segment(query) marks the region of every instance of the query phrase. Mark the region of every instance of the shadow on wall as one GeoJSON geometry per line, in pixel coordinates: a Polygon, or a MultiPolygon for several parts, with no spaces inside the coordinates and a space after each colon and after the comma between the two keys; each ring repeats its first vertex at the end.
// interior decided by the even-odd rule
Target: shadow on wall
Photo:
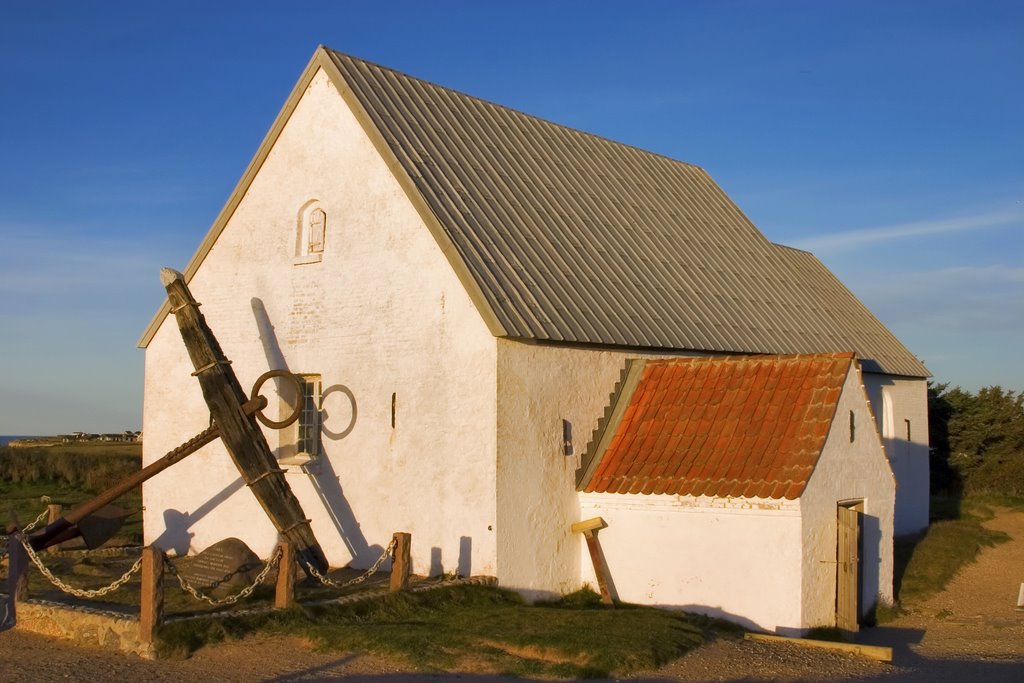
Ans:
{"type": "Polygon", "coordinates": [[[168,509],[163,511],[164,531],[155,539],[154,544],[166,551],[171,550],[180,557],[187,554],[191,546],[191,540],[195,535],[190,531],[191,527],[237,491],[244,487],[244,482],[240,477],[191,512],[183,512],[176,509],[168,509]]]}
{"type": "MultiPolygon", "coordinates": [[[[385,546],[379,544],[370,545],[362,533],[354,512],[345,495],[338,475],[328,457],[318,457],[314,466],[304,470],[348,552],[353,558],[350,565],[357,567],[369,566],[379,558],[385,546]]],[[[250,301],[259,336],[269,368],[290,371],[264,304],[261,299],[254,297],[250,301]]],[[[321,403],[330,396],[337,395],[347,398],[351,408],[351,417],[343,429],[333,431],[326,426],[331,417],[325,411],[321,418],[320,452],[324,452],[322,442],[325,435],[332,440],[339,440],[349,435],[354,428],[357,417],[357,403],[353,393],[347,386],[333,385],[321,392],[321,403]]]]}
{"type": "MultiPolygon", "coordinates": [[[[472,538],[468,536],[461,536],[459,544],[459,554],[456,564],[456,568],[448,572],[454,571],[459,577],[468,577],[472,575],[472,538]]],[[[429,576],[432,577],[440,576],[446,573],[442,555],[442,548],[435,546],[431,548],[430,557],[429,576]]],[[[413,541],[415,544],[415,537],[413,541]]]]}
{"type": "Polygon", "coordinates": [[[882,540],[882,532],[879,518],[871,515],[861,514],[861,542],[860,546],[861,558],[859,564],[858,586],[859,590],[859,609],[862,619],[874,611],[880,593],[880,548],[882,540]]]}

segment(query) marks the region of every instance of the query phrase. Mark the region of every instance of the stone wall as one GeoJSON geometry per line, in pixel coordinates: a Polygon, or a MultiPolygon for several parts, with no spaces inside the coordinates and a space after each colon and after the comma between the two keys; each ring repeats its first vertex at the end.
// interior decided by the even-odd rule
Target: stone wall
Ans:
{"type": "Polygon", "coordinates": [[[134,615],[66,605],[39,600],[32,600],[17,605],[17,629],[71,641],[79,644],[115,650],[151,659],[156,658],[152,644],[141,642],[138,618],[134,615]]]}

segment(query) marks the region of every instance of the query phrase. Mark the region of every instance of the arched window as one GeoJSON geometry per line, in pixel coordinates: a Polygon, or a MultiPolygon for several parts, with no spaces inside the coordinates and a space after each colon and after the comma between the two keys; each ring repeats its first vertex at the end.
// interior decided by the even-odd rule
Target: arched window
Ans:
{"type": "Polygon", "coordinates": [[[309,212],[307,238],[307,253],[322,253],[324,249],[324,243],[326,227],[326,212],[321,208],[318,207],[309,212]]]}
{"type": "Polygon", "coordinates": [[[297,220],[295,259],[295,264],[320,262],[325,249],[327,230],[327,213],[318,200],[310,200],[300,209],[297,220]]]}

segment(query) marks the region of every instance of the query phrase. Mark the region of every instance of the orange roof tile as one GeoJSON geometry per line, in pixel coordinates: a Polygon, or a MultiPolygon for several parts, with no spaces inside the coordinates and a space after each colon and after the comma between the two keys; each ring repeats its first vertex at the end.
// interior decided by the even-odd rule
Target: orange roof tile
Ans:
{"type": "Polygon", "coordinates": [[[809,355],[684,358],[632,362],[625,383],[634,388],[616,396],[611,419],[586,455],[578,489],[587,492],[654,493],[795,499],[801,495],[823,449],[846,376],[855,360],[853,352],[809,355]]]}

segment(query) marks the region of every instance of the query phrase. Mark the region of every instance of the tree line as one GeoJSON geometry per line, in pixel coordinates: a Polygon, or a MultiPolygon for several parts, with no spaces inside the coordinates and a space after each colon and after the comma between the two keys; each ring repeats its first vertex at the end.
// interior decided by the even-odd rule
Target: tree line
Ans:
{"type": "Polygon", "coordinates": [[[928,394],[931,455],[931,484],[933,494],[961,495],[966,494],[988,494],[1024,497],[1024,394],[1004,389],[999,386],[983,387],[976,394],[958,387],[950,388],[948,383],[929,383],[928,394]]]}

